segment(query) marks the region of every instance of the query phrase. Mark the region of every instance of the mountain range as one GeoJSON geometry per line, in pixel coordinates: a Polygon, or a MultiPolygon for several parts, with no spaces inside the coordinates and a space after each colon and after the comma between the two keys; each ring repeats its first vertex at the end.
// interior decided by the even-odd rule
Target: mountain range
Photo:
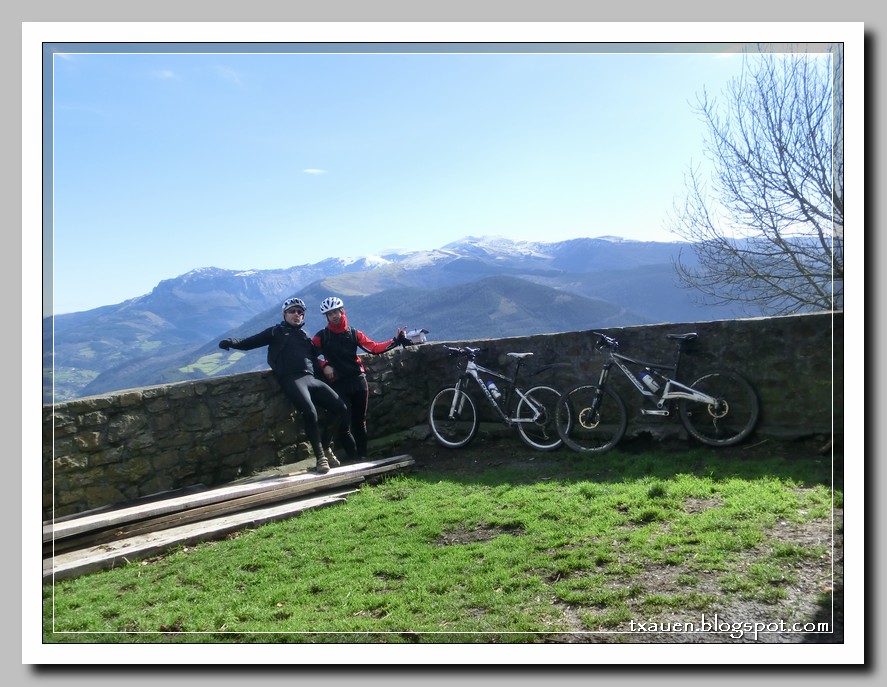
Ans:
{"type": "Polygon", "coordinates": [[[216,346],[220,338],[249,336],[281,320],[280,302],[296,294],[308,304],[305,328],[313,334],[326,324],[317,306],[329,294],[343,298],[350,323],[378,342],[392,337],[398,326],[428,329],[428,341],[469,340],[642,324],[727,319],[742,315],[732,307],[700,305],[697,294],[679,286],[673,264],[680,254],[683,262],[692,264],[693,251],[683,242],[643,242],[605,236],[556,242],[531,242],[489,237],[468,237],[434,250],[399,252],[356,258],[329,258],[317,263],[282,269],[240,271],[201,267],[175,278],[162,281],[148,294],[88,311],[45,317],[43,339],[43,400],[48,403],[118,390],[267,368],[264,349],[225,353],[216,346]]]}

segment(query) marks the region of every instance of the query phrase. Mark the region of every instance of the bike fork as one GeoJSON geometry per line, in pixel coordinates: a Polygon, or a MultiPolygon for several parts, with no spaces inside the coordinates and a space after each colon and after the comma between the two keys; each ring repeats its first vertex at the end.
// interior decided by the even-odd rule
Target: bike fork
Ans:
{"type": "Polygon", "coordinates": [[[603,397],[603,387],[599,386],[595,389],[594,395],[592,396],[591,409],[596,416],[599,411],[603,397]]]}
{"type": "Polygon", "coordinates": [[[461,414],[465,401],[464,395],[461,391],[461,381],[455,385],[455,391],[449,412],[448,419],[452,420],[456,418],[461,414]]]}
{"type": "Polygon", "coordinates": [[[604,393],[612,363],[610,362],[605,362],[601,369],[598,382],[593,395],[591,405],[591,409],[595,416],[597,416],[603,399],[604,393]]]}

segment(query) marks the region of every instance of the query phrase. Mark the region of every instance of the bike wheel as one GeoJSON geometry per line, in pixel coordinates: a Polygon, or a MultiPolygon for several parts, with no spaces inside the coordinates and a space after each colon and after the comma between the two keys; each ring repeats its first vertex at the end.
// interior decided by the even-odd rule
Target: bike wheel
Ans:
{"type": "Polygon", "coordinates": [[[450,387],[440,390],[434,397],[429,408],[429,425],[436,440],[446,448],[460,448],[468,444],[475,437],[479,424],[475,404],[467,393],[454,387],[450,387]]]}
{"type": "Polygon", "coordinates": [[[731,371],[720,371],[707,374],[696,380],[690,387],[717,399],[715,403],[709,404],[683,399],[679,403],[679,414],[682,423],[690,435],[706,445],[715,446],[727,446],[735,444],[743,440],[753,431],[759,416],[759,400],[751,384],[739,374],[731,371]]]}
{"type": "Polygon", "coordinates": [[[528,445],[537,450],[550,451],[559,448],[563,443],[557,431],[556,418],[557,405],[560,398],[559,392],[551,387],[543,386],[532,387],[526,394],[526,397],[519,400],[516,410],[517,419],[533,419],[538,409],[539,413],[534,422],[519,422],[517,426],[520,437],[528,445]]]}
{"type": "Polygon", "coordinates": [[[569,448],[580,453],[603,453],[615,447],[623,437],[627,427],[627,413],[624,402],[616,392],[607,387],[602,388],[596,385],[579,385],[564,393],[557,406],[556,427],[560,437],[569,448]]]}

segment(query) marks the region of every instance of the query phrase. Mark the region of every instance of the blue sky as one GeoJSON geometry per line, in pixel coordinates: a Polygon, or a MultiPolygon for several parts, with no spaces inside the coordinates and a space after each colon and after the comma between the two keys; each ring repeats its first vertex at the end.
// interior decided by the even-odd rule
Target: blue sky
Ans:
{"type": "Polygon", "coordinates": [[[312,263],[327,257],[377,254],[389,249],[431,249],[468,235],[501,235],[523,240],[559,240],[583,236],[615,235],[638,240],[678,240],[665,226],[689,165],[702,163],[705,129],[690,105],[704,89],[717,95],[742,67],[738,44],[667,46],[663,52],[627,45],[616,53],[425,52],[245,53],[195,46],[175,54],[157,46],[72,44],[58,46],[52,58],[53,304],[55,313],[86,310],[148,293],[159,282],[198,267],[269,269],[312,263]]]}

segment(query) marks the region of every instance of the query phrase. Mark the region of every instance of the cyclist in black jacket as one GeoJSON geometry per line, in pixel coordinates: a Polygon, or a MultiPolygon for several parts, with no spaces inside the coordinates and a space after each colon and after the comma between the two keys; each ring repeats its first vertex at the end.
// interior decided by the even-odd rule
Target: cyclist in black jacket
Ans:
{"type": "Polygon", "coordinates": [[[349,427],[347,405],[329,385],[314,376],[314,363],[318,352],[303,329],[305,310],[304,302],[294,297],[283,302],[283,321],[255,335],[242,339],[227,338],[219,342],[219,347],[223,349],[251,350],[263,346],[268,346],[267,361],[284,393],[302,415],[307,436],[315,454],[318,473],[324,473],[341,464],[334,456],[327,456],[324,451],[316,404],[332,413],[332,431],[341,426],[340,434],[349,457],[354,458],[357,454],[356,446],[349,427]]]}
{"type": "MultiPolygon", "coordinates": [[[[399,328],[394,338],[380,343],[373,341],[362,332],[348,324],[343,302],[339,297],[330,296],[321,303],[320,310],[327,318],[327,327],[317,332],[311,341],[320,352],[319,361],[324,377],[350,409],[350,428],[360,459],[365,460],[367,456],[367,444],[368,440],[366,423],[369,394],[364,365],[357,351],[361,349],[372,354],[380,354],[401,345],[412,345],[405,335],[405,328],[399,328]]],[[[330,444],[333,436],[325,433],[323,438],[325,451],[331,456],[330,444]]]]}

